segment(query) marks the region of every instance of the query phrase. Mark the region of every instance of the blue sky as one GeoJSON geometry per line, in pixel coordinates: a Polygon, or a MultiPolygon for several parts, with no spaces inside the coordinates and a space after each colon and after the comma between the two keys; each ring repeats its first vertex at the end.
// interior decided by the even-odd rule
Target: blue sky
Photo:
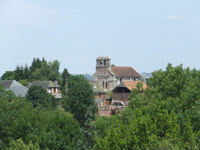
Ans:
{"type": "Polygon", "coordinates": [[[41,0],[0,0],[0,77],[5,71],[14,70],[17,65],[23,65],[27,63],[29,67],[34,57],[44,58],[48,61],[52,61],[56,59],[60,62],[60,72],[66,67],[71,74],[83,74],[87,73],[92,74],[95,72],[96,58],[99,56],[111,56],[111,63],[117,66],[130,66],[139,72],[151,72],[160,69],[165,69],[168,63],[172,63],[174,67],[182,63],[184,67],[200,69],[200,1],[198,0],[140,0],[84,0],[41,0]]]}

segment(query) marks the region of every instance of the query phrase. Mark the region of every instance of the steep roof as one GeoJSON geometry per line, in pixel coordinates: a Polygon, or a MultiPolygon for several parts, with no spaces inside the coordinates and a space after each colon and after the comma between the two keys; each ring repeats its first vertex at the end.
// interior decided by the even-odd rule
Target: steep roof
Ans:
{"type": "Polygon", "coordinates": [[[90,82],[92,85],[94,93],[105,93],[105,92],[102,87],[98,81],[90,81],[90,82]]]}
{"type": "MultiPolygon", "coordinates": [[[[131,92],[132,89],[136,89],[137,87],[137,83],[142,82],[144,90],[145,89],[147,88],[147,84],[143,83],[145,82],[139,81],[124,81],[120,83],[116,88],[123,87],[129,89],[131,92]]],[[[115,90],[114,88],[113,92],[115,90]]]]}
{"type": "Polygon", "coordinates": [[[0,83],[0,85],[1,83],[4,89],[10,88],[11,85],[14,80],[1,80],[0,83]]]}
{"type": "Polygon", "coordinates": [[[13,91],[13,93],[17,96],[21,95],[21,97],[25,97],[26,93],[27,94],[28,89],[29,88],[25,87],[16,81],[14,80],[2,80],[1,82],[0,80],[0,84],[2,84],[3,88],[7,89],[5,90],[9,90],[13,91]]]}
{"type": "Polygon", "coordinates": [[[142,77],[138,72],[131,67],[125,67],[111,66],[111,70],[115,75],[115,77],[142,77]]]}
{"type": "Polygon", "coordinates": [[[30,86],[36,85],[37,86],[41,86],[45,89],[47,89],[49,87],[61,87],[58,85],[55,84],[57,83],[50,81],[34,81],[28,85],[28,88],[30,88],[30,86]]]}

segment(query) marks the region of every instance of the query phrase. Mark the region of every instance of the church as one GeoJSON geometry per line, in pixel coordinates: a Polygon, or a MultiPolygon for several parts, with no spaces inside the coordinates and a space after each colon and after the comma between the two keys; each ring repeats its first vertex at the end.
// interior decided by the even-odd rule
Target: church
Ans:
{"type": "Polygon", "coordinates": [[[115,66],[111,66],[111,58],[107,56],[103,57],[98,57],[96,60],[96,71],[94,74],[94,81],[98,81],[102,87],[104,91],[111,91],[118,85],[122,82],[125,81],[134,81],[141,80],[141,78],[142,76],[135,70],[131,67],[115,66]]]}

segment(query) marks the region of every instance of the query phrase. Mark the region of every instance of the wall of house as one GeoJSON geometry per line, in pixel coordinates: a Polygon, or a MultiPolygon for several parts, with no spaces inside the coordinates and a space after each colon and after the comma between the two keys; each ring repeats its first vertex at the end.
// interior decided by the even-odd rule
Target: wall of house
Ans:
{"type": "Polygon", "coordinates": [[[106,99],[105,93],[99,93],[101,94],[95,93],[95,99],[100,99],[104,101],[103,107],[104,106],[106,106],[106,104],[105,97],[106,99]]]}
{"type": "Polygon", "coordinates": [[[112,103],[114,103],[116,101],[120,101],[124,102],[125,106],[126,104],[127,106],[130,101],[128,99],[129,96],[130,98],[131,94],[129,93],[113,93],[113,98],[112,96],[113,100],[112,103]]]}

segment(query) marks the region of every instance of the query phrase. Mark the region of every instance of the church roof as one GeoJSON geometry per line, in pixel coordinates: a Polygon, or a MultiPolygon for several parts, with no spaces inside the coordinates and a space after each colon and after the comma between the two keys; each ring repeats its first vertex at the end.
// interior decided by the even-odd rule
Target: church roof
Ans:
{"type": "Polygon", "coordinates": [[[115,75],[115,77],[142,77],[138,72],[131,67],[125,67],[111,66],[111,70],[115,75]]]}

